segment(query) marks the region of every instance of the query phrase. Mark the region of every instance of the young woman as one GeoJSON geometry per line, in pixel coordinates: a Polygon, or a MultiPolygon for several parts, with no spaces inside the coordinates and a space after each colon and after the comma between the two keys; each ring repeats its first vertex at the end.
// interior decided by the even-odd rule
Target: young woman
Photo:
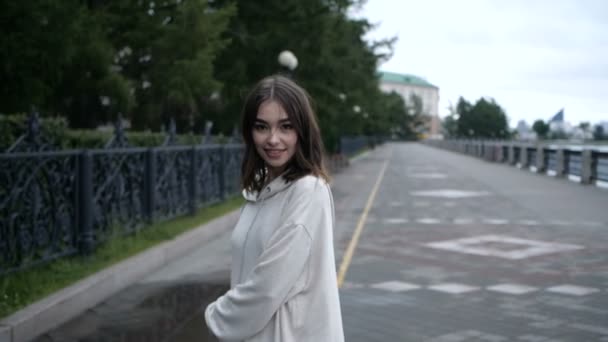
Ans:
{"type": "Polygon", "coordinates": [[[247,201],[232,235],[232,252],[231,289],[205,309],[205,319],[211,332],[222,341],[340,342],[344,340],[335,266],[333,242],[334,208],[326,170],[323,165],[323,147],[319,128],[307,92],[289,79],[281,76],[272,76],[263,79],[256,85],[246,100],[242,120],[245,154],[242,166],[243,195],[247,201]]]}

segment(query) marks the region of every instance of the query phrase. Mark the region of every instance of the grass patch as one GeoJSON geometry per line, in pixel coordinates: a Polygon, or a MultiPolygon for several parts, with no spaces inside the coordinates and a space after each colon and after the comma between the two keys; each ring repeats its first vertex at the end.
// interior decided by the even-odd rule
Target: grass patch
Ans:
{"type": "Polygon", "coordinates": [[[240,207],[244,202],[241,195],[216,205],[200,209],[194,216],[184,216],[167,221],[151,225],[133,235],[111,239],[96,249],[94,254],[87,256],[77,256],[70,258],[59,259],[51,263],[5,276],[0,279],[0,318],[6,317],[24,307],[70,285],[92,274],[128,258],[138,253],[165,241],[172,239],[182,233],[197,227],[240,207]]]}
{"type": "Polygon", "coordinates": [[[371,148],[369,147],[365,147],[359,150],[355,153],[347,157],[351,160],[356,158],[360,156],[369,151],[370,151],[371,148]]]}

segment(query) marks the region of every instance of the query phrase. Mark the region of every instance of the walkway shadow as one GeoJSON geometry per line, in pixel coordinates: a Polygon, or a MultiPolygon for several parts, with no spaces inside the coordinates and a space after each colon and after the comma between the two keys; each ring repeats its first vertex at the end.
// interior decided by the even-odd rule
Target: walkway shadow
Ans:
{"type": "Polygon", "coordinates": [[[116,341],[127,342],[194,341],[218,341],[207,329],[203,315],[205,307],[229,289],[229,276],[225,271],[215,274],[205,275],[205,279],[191,277],[171,282],[137,284],[131,287],[70,321],[35,340],[37,342],[65,342],[69,341],[102,342],[116,341]]]}

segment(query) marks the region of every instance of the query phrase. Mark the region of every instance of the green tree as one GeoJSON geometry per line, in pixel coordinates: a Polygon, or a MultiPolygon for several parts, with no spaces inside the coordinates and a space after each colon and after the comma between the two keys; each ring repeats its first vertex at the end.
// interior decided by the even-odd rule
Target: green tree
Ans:
{"type": "Polygon", "coordinates": [[[548,123],[545,123],[543,120],[539,119],[533,123],[532,128],[536,133],[538,137],[544,139],[546,138],[550,128],[548,123]]]}
{"type": "Polygon", "coordinates": [[[458,132],[459,136],[467,137],[490,138],[505,138],[509,136],[509,130],[507,117],[503,109],[492,99],[488,100],[482,97],[473,106],[461,96],[457,104],[456,110],[459,116],[458,121],[458,132]]]}
{"type": "MultiPolygon", "coordinates": [[[[392,52],[393,39],[369,42],[363,38],[372,26],[366,19],[351,19],[347,11],[362,4],[361,0],[269,0],[261,4],[244,0],[170,0],[166,1],[72,0],[62,1],[35,0],[7,3],[0,14],[3,31],[9,33],[0,37],[3,48],[0,52],[0,73],[5,81],[1,87],[2,112],[26,111],[31,103],[38,105],[41,111],[67,115],[72,127],[92,127],[113,119],[118,112],[131,119],[134,128],[158,129],[170,116],[176,119],[179,131],[187,129],[190,125],[212,120],[219,131],[228,134],[237,122],[246,91],[261,77],[278,72],[277,55],[283,50],[292,50],[301,63],[292,76],[312,94],[328,149],[333,150],[341,134],[388,134],[404,120],[396,117],[405,115],[411,127],[414,122],[393,99],[379,91],[376,66],[392,52]],[[363,109],[358,114],[350,110],[356,105],[363,109]],[[347,94],[346,102],[338,94],[347,94]]],[[[405,125],[400,131],[408,135],[405,125]]]]}
{"type": "Polygon", "coordinates": [[[430,121],[430,116],[424,112],[424,108],[422,98],[415,94],[411,94],[407,108],[408,112],[411,122],[410,126],[411,126],[413,131],[419,134],[421,134],[430,121]]]}
{"type": "Polygon", "coordinates": [[[595,125],[593,133],[594,140],[601,140],[606,139],[606,132],[604,132],[604,127],[600,124],[596,124],[598,125],[595,125]]]}
{"type": "Polygon", "coordinates": [[[4,3],[0,12],[0,25],[3,33],[0,37],[0,77],[3,81],[0,85],[0,98],[2,105],[1,111],[9,113],[27,111],[32,104],[41,108],[43,113],[47,113],[55,104],[56,89],[61,88],[67,82],[66,75],[84,52],[81,46],[84,34],[84,24],[88,18],[86,10],[78,0],[57,1],[47,0],[35,0],[33,1],[9,1],[4,3]]]}
{"type": "Polygon", "coordinates": [[[448,107],[449,115],[443,120],[442,125],[443,129],[443,133],[446,137],[453,138],[458,136],[458,114],[455,107],[451,103],[448,107]]]}
{"type": "Polygon", "coordinates": [[[417,138],[413,129],[413,124],[414,118],[410,114],[402,97],[398,94],[394,92],[381,94],[380,100],[383,106],[383,108],[379,111],[385,115],[378,120],[378,130],[381,134],[394,136],[401,139],[411,140],[417,138]]]}
{"type": "Polygon", "coordinates": [[[470,137],[474,136],[476,132],[475,129],[475,119],[472,114],[472,104],[462,97],[459,97],[456,107],[456,113],[458,116],[458,124],[457,124],[459,137],[470,137]]]}
{"type": "Polygon", "coordinates": [[[220,36],[226,29],[230,18],[234,15],[234,7],[228,6],[218,9],[211,9],[206,0],[170,1],[161,3],[108,0],[95,9],[103,18],[108,38],[117,51],[115,58],[115,67],[132,82],[133,89],[137,101],[131,117],[135,128],[150,128],[157,129],[171,117],[175,119],[179,130],[189,129],[190,124],[202,124],[201,105],[221,88],[221,84],[213,76],[213,64],[219,51],[224,48],[228,41],[220,36]]]}
{"type": "Polygon", "coordinates": [[[330,151],[337,146],[337,140],[341,134],[363,130],[363,113],[368,113],[368,120],[374,123],[365,127],[375,131],[381,127],[376,125],[376,120],[383,117],[381,99],[376,72],[377,65],[392,45],[392,40],[368,43],[362,38],[372,26],[365,20],[352,20],[347,15],[347,10],[360,1],[336,0],[313,0],[309,1],[285,0],[268,0],[261,6],[257,3],[245,0],[225,0],[216,2],[216,7],[235,3],[238,13],[232,20],[225,36],[232,42],[216,59],[216,77],[225,84],[221,94],[220,105],[207,111],[220,130],[226,132],[236,124],[245,94],[255,82],[263,77],[281,71],[277,62],[277,55],[284,50],[291,50],[298,57],[299,64],[292,76],[309,91],[316,104],[316,109],[327,147],[330,151]],[[358,115],[350,109],[356,105],[363,109],[358,115]],[[339,97],[340,93],[347,96],[346,102],[339,97]]]}

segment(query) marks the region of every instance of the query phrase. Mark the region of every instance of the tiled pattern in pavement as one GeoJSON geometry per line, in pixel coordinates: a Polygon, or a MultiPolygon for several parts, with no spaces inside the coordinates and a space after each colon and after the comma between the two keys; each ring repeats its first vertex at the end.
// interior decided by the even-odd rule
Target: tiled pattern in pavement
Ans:
{"type": "Polygon", "coordinates": [[[456,252],[472,254],[484,256],[491,256],[515,260],[523,259],[545,254],[577,250],[585,248],[582,246],[569,244],[553,243],[511,237],[498,235],[485,235],[452,240],[428,243],[424,245],[428,247],[456,252]]]}
{"type": "Polygon", "coordinates": [[[478,287],[455,283],[441,283],[443,284],[438,284],[427,287],[432,290],[453,294],[460,294],[475,291],[479,289],[478,287]]]}
{"type": "MultiPolygon", "coordinates": [[[[558,221],[552,220],[544,222],[542,221],[529,219],[513,220],[502,218],[482,218],[460,217],[445,219],[427,216],[421,217],[415,217],[411,214],[407,217],[402,216],[398,217],[385,217],[379,218],[375,216],[368,216],[367,223],[371,223],[380,222],[393,224],[406,223],[410,221],[425,223],[419,221],[424,221],[433,220],[428,224],[457,225],[468,225],[475,224],[491,226],[544,226],[542,227],[551,226],[586,227],[596,227],[594,228],[608,227],[608,222],[588,221],[558,221]]],[[[439,205],[446,207],[451,207],[457,205],[452,202],[445,202],[439,204],[435,203],[429,206],[431,207],[439,205]]],[[[413,207],[419,206],[416,201],[412,203],[413,207]]],[[[407,209],[402,208],[406,214],[407,209]]]]}
{"type": "Polygon", "coordinates": [[[487,287],[488,290],[493,291],[509,294],[520,295],[535,291],[537,290],[537,288],[520,284],[499,284],[487,287]]]}
{"type": "Polygon", "coordinates": [[[386,281],[388,282],[377,283],[370,286],[372,288],[390,291],[395,292],[399,292],[411,290],[420,288],[420,286],[414,284],[402,282],[400,281],[386,281]]]}
{"type": "Polygon", "coordinates": [[[480,191],[471,191],[451,189],[438,189],[440,190],[417,191],[412,192],[411,195],[416,196],[434,197],[454,199],[466,198],[473,197],[487,196],[490,194],[484,191],[478,192],[480,191]]]}
{"type": "MultiPolygon", "coordinates": [[[[343,287],[351,289],[354,288],[360,289],[367,288],[371,288],[395,292],[408,291],[422,289],[427,289],[445,293],[458,294],[468,293],[476,291],[484,291],[483,287],[468,284],[439,282],[429,284],[429,285],[409,283],[399,280],[389,280],[383,282],[370,284],[349,282],[343,287]]],[[[523,284],[501,283],[502,284],[489,285],[485,286],[485,290],[496,292],[509,295],[522,295],[537,291],[542,291],[569,296],[585,296],[593,294],[601,293],[601,289],[570,284],[563,284],[542,288],[535,287],[523,284]]],[[[608,289],[606,293],[608,296],[608,289]]]]}
{"type": "Polygon", "coordinates": [[[548,288],[547,291],[556,293],[565,294],[569,295],[582,296],[598,292],[599,289],[569,284],[560,285],[548,288]]]}
{"type": "Polygon", "coordinates": [[[608,264],[608,221],[605,216],[556,218],[540,215],[501,193],[450,165],[442,165],[443,160],[430,160],[430,151],[396,145],[395,150],[358,245],[346,278],[347,284],[341,290],[343,317],[347,341],[433,341],[437,342],[464,341],[608,341],[608,264]],[[447,241],[457,250],[435,249],[427,245],[447,241]],[[439,173],[447,176],[439,178],[411,177],[407,175],[439,173]],[[482,255],[461,252],[472,248],[482,249],[482,255]]]}
{"type": "Polygon", "coordinates": [[[447,175],[442,173],[411,173],[406,176],[413,178],[432,179],[443,179],[447,178],[447,175]]]}

